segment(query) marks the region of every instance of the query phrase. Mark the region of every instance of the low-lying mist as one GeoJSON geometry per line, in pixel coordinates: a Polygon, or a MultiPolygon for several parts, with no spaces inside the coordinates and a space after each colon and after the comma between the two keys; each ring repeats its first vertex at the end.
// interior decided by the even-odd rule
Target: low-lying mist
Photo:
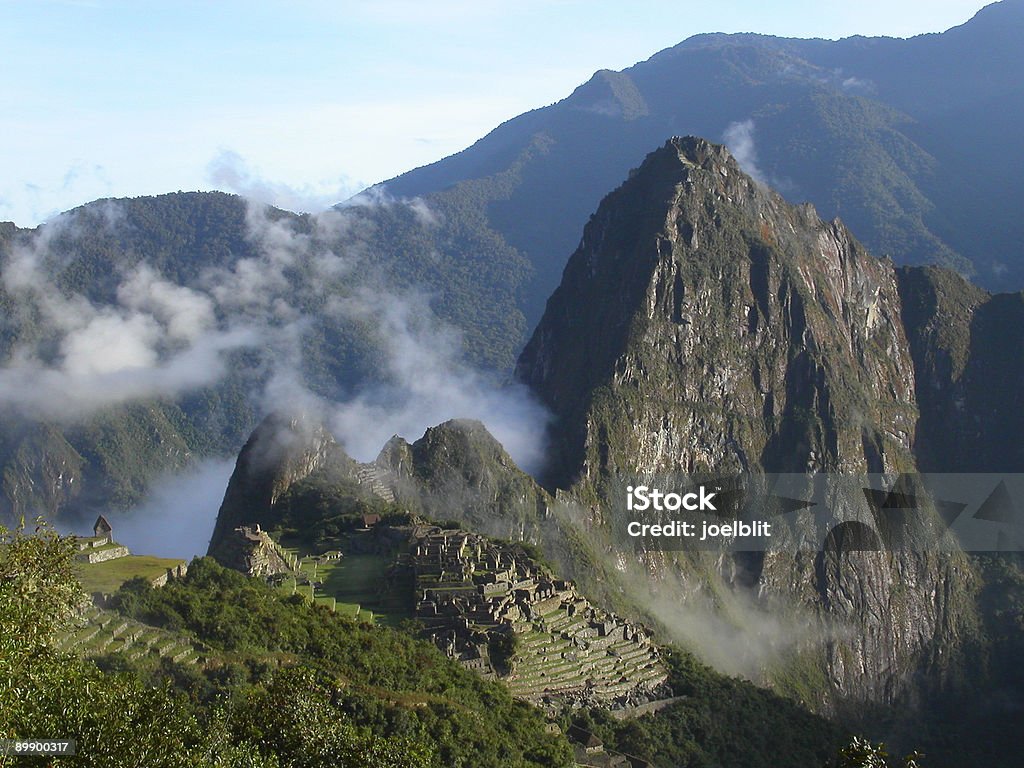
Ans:
{"type": "Polygon", "coordinates": [[[129,548],[133,554],[148,554],[162,557],[188,559],[206,554],[218,509],[235,463],[235,459],[211,459],[202,461],[179,473],[165,475],[153,484],[146,499],[136,507],[124,512],[110,512],[106,516],[112,527],[115,539],[129,548]]]}
{"type": "MultiPolygon", "coordinates": [[[[111,263],[106,300],[87,290],[69,291],[61,273],[76,256],[65,244],[86,233],[79,217],[63,216],[12,247],[0,267],[0,285],[31,332],[18,337],[0,364],[0,412],[72,428],[112,408],[157,398],[172,401],[225,382],[239,353],[258,353],[261,367],[251,381],[248,396],[258,415],[280,412],[302,413],[322,421],[357,460],[370,461],[393,434],[415,441],[427,428],[454,417],[482,420],[522,467],[536,472],[543,462],[546,414],[525,389],[492,372],[482,372],[466,361],[460,331],[436,316],[436,297],[390,282],[374,251],[372,225],[357,214],[368,206],[407,206],[419,227],[437,227],[438,219],[422,200],[400,201],[365,194],[355,205],[299,218],[283,216],[259,202],[246,203],[245,234],[252,251],[225,263],[205,266],[186,282],[174,280],[144,258],[111,263]],[[373,383],[331,396],[304,375],[308,335],[318,326],[353,327],[371,339],[378,374],[373,383]]],[[[124,515],[100,507],[116,523],[117,535],[136,552],[185,557],[203,553],[230,473],[227,462],[197,457],[195,466],[153,485],[146,500],[124,515]]],[[[126,224],[116,201],[112,201],[88,225],[106,228],[114,235],[126,224]]]]}
{"type": "MultiPolygon", "coordinates": [[[[798,604],[789,596],[757,592],[732,582],[724,576],[729,570],[729,554],[706,551],[683,553],[625,551],[610,540],[607,529],[593,521],[591,512],[564,498],[553,510],[562,536],[589,550],[588,557],[600,561],[602,588],[623,596],[630,605],[642,607],[644,614],[655,621],[670,640],[720,671],[764,684],[799,653],[814,649],[842,635],[839,627],[827,627],[810,608],[798,604]]],[[[582,579],[593,578],[594,573],[577,575],[582,579]]],[[[567,562],[562,566],[572,569],[573,563],[567,562]]]]}

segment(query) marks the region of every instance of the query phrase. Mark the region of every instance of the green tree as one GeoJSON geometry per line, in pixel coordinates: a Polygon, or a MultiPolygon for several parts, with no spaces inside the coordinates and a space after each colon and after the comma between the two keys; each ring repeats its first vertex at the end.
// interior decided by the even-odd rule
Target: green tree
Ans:
{"type": "MultiPolygon", "coordinates": [[[[75,738],[79,766],[241,766],[272,768],[277,760],[267,760],[249,744],[240,744],[226,731],[222,712],[202,724],[184,696],[172,693],[168,687],[146,688],[130,675],[104,674],[93,664],[54,650],[52,643],[58,633],[69,628],[84,606],[85,597],[73,569],[75,547],[73,539],[59,536],[42,521],[30,533],[22,522],[13,532],[0,526],[0,738],[75,738]]],[[[0,765],[9,764],[0,756],[0,765]]]]}
{"type": "MultiPolygon", "coordinates": [[[[855,736],[847,746],[840,750],[839,758],[835,768],[890,768],[889,757],[884,744],[874,744],[866,738],[855,736]]],[[[905,757],[902,764],[904,768],[921,768],[920,759],[924,756],[916,752],[905,757]]]]}
{"type": "Polygon", "coordinates": [[[73,570],[74,550],[73,540],[59,536],[40,519],[32,533],[28,533],[23,519],[12,532],[0,525],[0,712],[4,711],[18,679],[37,658],[46,653],[56,633],[65,628],[84,606],[86,598],[73,570]]]}
{"type": "Polygon", "coordinates": [[[383,738],[355,725],[332,701],[335,691],[327,678],[310,670],[300,669],[281,670],[266,687],[255,690],[232,712],[233,730],[237,738],[259,744],[267,753],[282,755],[281,765],[305,768],[432,768],[437,764],[426,746],[405,738],[383,738]]]}

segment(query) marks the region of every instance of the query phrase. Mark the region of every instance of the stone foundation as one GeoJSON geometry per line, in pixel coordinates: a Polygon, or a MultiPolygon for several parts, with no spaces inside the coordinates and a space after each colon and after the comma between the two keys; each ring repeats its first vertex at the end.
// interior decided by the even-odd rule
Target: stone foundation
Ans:
{"type": "Polygon", "coordinates": [[[104,549],[87,549],[76,555],[76,561],[93,564],[129,556],[130,554],[128,548],[122,545],[118,545],[104,549]]]}

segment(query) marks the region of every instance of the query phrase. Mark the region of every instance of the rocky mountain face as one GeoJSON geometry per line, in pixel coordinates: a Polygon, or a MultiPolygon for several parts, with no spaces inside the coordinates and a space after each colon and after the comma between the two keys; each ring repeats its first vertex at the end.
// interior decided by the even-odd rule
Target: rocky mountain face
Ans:
{"type": "Polygon", "coordinates": [[[539,541],[541,528],[555,500],[531,477],[518,468],[505,450],[480,422],[469,420],[453,420],[428,429],[420,439],[411,444],[399,437],[392,438],[373,464],[377,474],[393,492],[397,502],[436,520],[455,519],[473,530],[519,541],[539,541]]]}
{"type": "Polygon", "coordinates": [[[559,417],[553,481],[562,486],[620,471],[682,470],[688,472],[762,469],[775,472],[832,471],[860,472],[910,469],[916,414],[913,359],[902,327],[896,277],[892,265],[869,256],[840,221],[822,222],[810,206],[794,207],[746,176],[724,148],[696,138],[675,139],[650,155],[633,177],[604,201],[588,225],[541,322],[519,360],[518,373],[559,417]]]}
{"type": "MultiPolygon", "coordinates": [[[[810,206],[793,207],[745,174],[724,148],[695,138],[675,138],[648,156],[642,166],[596,210],[516,370],[557,416],[551,436],[555,451],[548,482],[582,497],[606,500],[612,480],[665,472],[716,473],[747,471],[830,473],[913,472],[917,411],[914,354],[903,327],[898,275],[890,262],[870,257],[840,221],[823,222],[810,206]]],[[[916,670],[949,653],[970,613],[964,608],[972,577],[963,557],[914,552],[845,551],[841,548],[806,557],[772,552],[748,558],[677,557],[674,567],[685,574],[680,601],[704,590],[709,580],[730,591],[752,584],[757,599],[775,598],[814,612],[820,622],[846,627],[820,645],[829,708],[839,701],[894,702],[916,670]]],[[[674,566],[664,553],[646,553],[647,570],[656,576],[674,566]]],[[[603,524],[614,527],[627,512],[607,503],[603,524]]]]}
{"type": "Polygon", "coordinates": [[[263,420],[247,441],[239,456],[218,515],[208,551],[209,555],[226,564],[237,561],[235,529],[245,526],[268,526],[276,522],[275,505],[290,488],[320,470],[332,468],[342,476],[355,477],[357,463],[348,456],[324,427],[306,417],[274,414],[263,420]]]}
{"type": "Polygon", "coordinates": [[[936,472],[1024,472],[1024,446],[1019,439],[1024,430],[1024,396],[1020,385],[1024,377],[1024,293],[990,295],[952,272],[931,268],[902,268],[897,273],[903,304],[902,315],[914,361],[917,399],[920,410],[915,450],[921,470],[936,472]]]}
{"type": "MultiPolygon", "coordinates": [[[[323,425],[306,417],[276,414],[266,418],[252,434],[240,454],[220,509],[208,552],[218,558],[222,541],[237,527],[259,524],[268,529],[281,523],[284,513],[278,504],[304,480],[326,487],[344,487],[344,493],[396,505],[401,509],[439,521],[453,520],[479,532],[519,541],[538,541],[553,498],[519,467],[480,422],[456,419],[428,429],[422,437],[411,444],[396,435],[386,444],[375,461],[363,465],[350,458],[323,425]]],[[[310,519],[303,522],[314,525],[319,521],[310,519]]]]}
{"type": "Polygon", "coordinates": [[[55,428],[42,427],[35,429],[13,429],[3,435],[4,453],[8,457],[3,477],[0,501],[0,520],[15,521],[24,516],[28,521],[33,515],[61,509],[75,500],[82,487],[83,458],[55,428]]]}
{"type": "Polygon", "coordinates": [[[13,416],[8,418],[0,435],[0,523],[15,521],[23,516],[28,520],[40,515],[53,519],[61,515],[85,517],[91,510],[124,507],[141,498],[150,482],[162,472],[182,468],[193,458],[192,433],[182,427],[179,410],[172,405],[157,402],[130,406],[103,413],[83,424],[69,425],[34,421],[13,416]]]}

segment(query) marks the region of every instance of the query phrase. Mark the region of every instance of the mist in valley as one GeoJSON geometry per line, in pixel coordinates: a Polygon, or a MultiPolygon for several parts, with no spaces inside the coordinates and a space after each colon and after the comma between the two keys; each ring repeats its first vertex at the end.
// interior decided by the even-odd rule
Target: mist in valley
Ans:
{"type": "MultiPolygon", "coordinates": [[[[273,413],[298,414],[325,425],[353,458],[370,462],[393,434],[414,441],[429,427],[453,418],[480,419],[522,467],[536,472],[542,466],[547,415],[525,388],[466,362],[461,332],[439,318],[432,307],[437,297],[392,285],[377,264],[365,218],[356,215],[365,206],[406,206],[420,227],[431,228],[438,220],[422,200],[396,200],[371,192],[349,206],[313,214],[304,228],[255,199],[246,202],[245,235],[253,254],[203,269],[184,285],[165,276],[144,258],[112,265],[107,300],[68,290],[60,275],[74,259],[75,238],[88,235],[78,217],[62,216],[14,246],[0,273],[1,284],[33,331],[17,342],[0,369],[0,410],[25,419],[73,428],[121,406],[157,399],[175,401],[226,381],[239,355],[259,354],[260,368],[251,380],[247,397],[258,418],[273,413]],[[307,340],[317,323],[358,328],[372,343],[379,375],[374,383],[336,397],[309,382],[305,374],[307,340]],[[58,240],[73,247],[53,248],[58,240]]],[[[204,553],[234,459],[195,455],[180,473],[161,476],[148,490],[148,496],[126,512],[90,503],[109,517],[122,541],[134,552],[186,558],[204,553]]],[[[103,203],[99,225],[115,235],[125,222],[117,202],[103,203]]],[[[227,158],[219,173],[234,173],[251,188],[261,187],[264,197],[281,192],[231,166],[227,158]]]]}

